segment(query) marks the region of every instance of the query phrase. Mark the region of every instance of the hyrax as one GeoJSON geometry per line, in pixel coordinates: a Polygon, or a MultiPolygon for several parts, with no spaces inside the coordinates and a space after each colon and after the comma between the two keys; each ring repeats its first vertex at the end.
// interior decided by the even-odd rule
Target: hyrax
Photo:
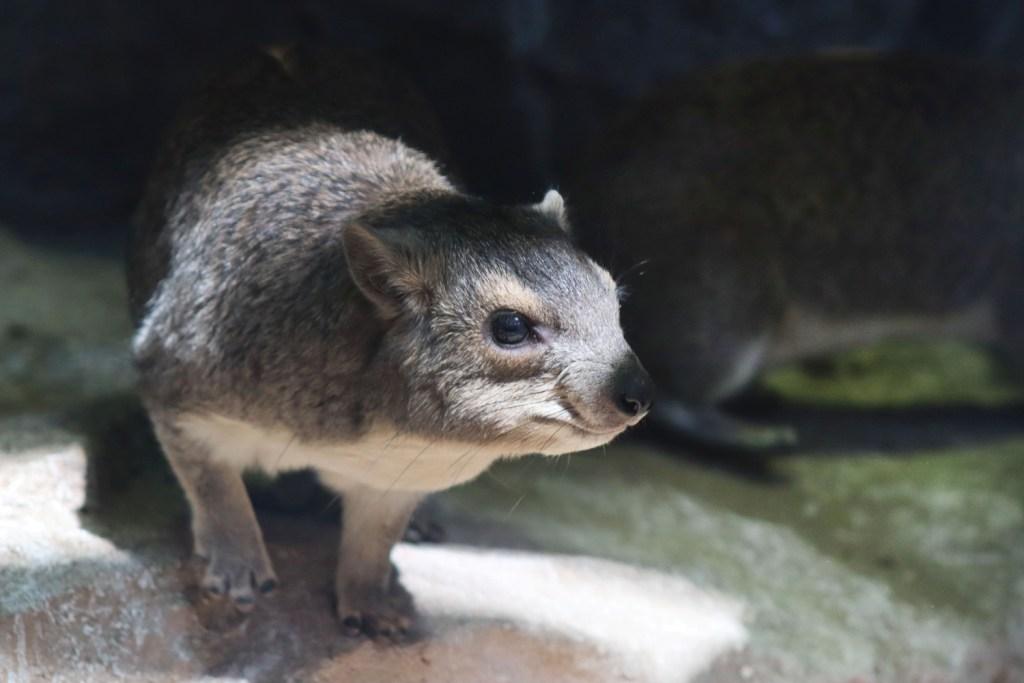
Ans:
{"type": "Polygon", "coordinates": [[[651,420],[687,438],[732,448],[779,444],[786,438],[784,430],[753,429],[715,411],[715,405],[747,385],[763,368],[809,355],[895,336],[956,337],[991,344],[1019,362],[1024,350],[1024,91],[1019,75],[976,65],[893,56],[848,55],[753,63],[724,68],[672,84],[637,105],[599,139],[571,187],[583,247],[618,274],[627,271],[623,326],[661,391],[651,420]]]}
{"type": "Polygon", "coordinates": [[[396,636],[410,625],[411,603],[390,566],[389,553],[422,496],[474,478],[497,459],[531,453],[558,454],[602,445],[644,417],[650,404],[650,380],[621,334],[616,283],[570,242],[560,196],[552,191],[536,206],[496,206],[460,192],[425,151],[434,142],[417,101],[393,75],[371,63],[290,51],[264,57],[208,83],[163,149],[139,215],[130,256],[130,292],[137,329],[133,342],[142,395],[158,437],[191,505],[195,553],[207,561],[202,586],[245,609],[277,582],[240,474],[246,469],[312,468],[343,500],[343,524],[336,584],[338,613],[348,631],[396,636]]]}

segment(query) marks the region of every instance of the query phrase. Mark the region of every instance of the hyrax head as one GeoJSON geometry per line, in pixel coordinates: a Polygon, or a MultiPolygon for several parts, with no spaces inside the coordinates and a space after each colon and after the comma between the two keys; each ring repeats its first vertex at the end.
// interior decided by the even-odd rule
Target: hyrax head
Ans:
{"type": "Polygon", "coordinates": [[[641,420],[650,407],[653,388],[649,377],[622,335],[616,284],[610,276],[570,242],[561,196],[552,190],[538,206],[498,207],[457,195],[422,197],[365,215],[346,228],[343,237],[351,278],[373,306],[384,330],[379,357],[396,379],[381,388],[401,430],[435,438],[468,441],[508,455],[538,452],[556,454],[599,446],[641,420]]]}

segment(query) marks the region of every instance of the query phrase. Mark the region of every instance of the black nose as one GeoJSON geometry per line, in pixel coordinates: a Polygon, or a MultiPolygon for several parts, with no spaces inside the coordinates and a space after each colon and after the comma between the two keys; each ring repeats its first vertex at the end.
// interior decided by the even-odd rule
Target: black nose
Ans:
{"type": "Polygon", "coordinates": [[[617,373],[614,388],[616,405],[619,411],[630,418],[644,415],[651,407],[654,391],[653,382],[638,360],[634,358],[625,364],[617,373]]]}

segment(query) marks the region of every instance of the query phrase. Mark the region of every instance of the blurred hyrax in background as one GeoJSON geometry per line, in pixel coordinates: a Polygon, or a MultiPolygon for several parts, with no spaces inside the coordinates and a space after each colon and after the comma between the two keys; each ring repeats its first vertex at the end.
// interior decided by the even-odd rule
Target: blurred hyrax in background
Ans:
{"type": "Polygon", "coordinates": [[[411,602],[391,569],[389,553],[422,495],[474,478],[497,458],[536,452],[558,454],[602,445],[646,415],[652,390],[646,374],[623,337],[614,280],[569,241],[561,197],[552,191],[536,206],[496,206],[461,193],[430,156],[440,154],[429,116],[399,77],[367,60],[285,49],[256,59],[210,82],[186,111],[160,157],[141,211],[131,251],[130,290],[137,332],[133,342],[143,396],[159,440],[191,504],[195,552],[207,561],[203,587],[245,609],[277,582],[240,475],[246,466],[273,472],[310,467],[343,498],[343,527],[336,587],[338,615],[350,632],[396,637],[410,626],[411,602]]]}
{"type": "Polygon", "coordinates": [[[893,337],[956,337],[992,345],[1019,368],[1024,347],[1024,91],[1019,74],[972,64],[894,56],[839,55],[736,65],[677,82],[646,99],[598,139],[571,186],[570,209],[584,247],[616,274],[623,273],[628,293],[622,324],[661,390],[651,420],[683,437],[721,446],[746,448],[782,444],[793,437],[786,429],[756,428],[717,412],[715,405],[747,385],[763,368],[805,356],[893,337]]]}

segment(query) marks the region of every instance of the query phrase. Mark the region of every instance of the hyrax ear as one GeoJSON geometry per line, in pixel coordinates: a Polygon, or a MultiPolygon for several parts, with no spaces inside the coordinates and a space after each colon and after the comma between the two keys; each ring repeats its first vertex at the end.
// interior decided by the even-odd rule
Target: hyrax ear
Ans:
{"type": "Polygon", "coordinates": [[[342,238],[350,275],[360,290],[376,307],[382,318],[389,319],[396,317],[403,311],[419,312],[425,309],[430,299],[430,291],[424,260],[418,257],[414,247],[396,236],[386,237],[358,223],[352,223],[344,228],[342,238]]]}
{"type": "Polygon", "coordinates": [[[534,205],[534,209],[542,214],[555,220],[566,233],[570,233],[570,228],[563,198],[558,191],[551,189],[547,191],[541,202],[534,205]]]}

